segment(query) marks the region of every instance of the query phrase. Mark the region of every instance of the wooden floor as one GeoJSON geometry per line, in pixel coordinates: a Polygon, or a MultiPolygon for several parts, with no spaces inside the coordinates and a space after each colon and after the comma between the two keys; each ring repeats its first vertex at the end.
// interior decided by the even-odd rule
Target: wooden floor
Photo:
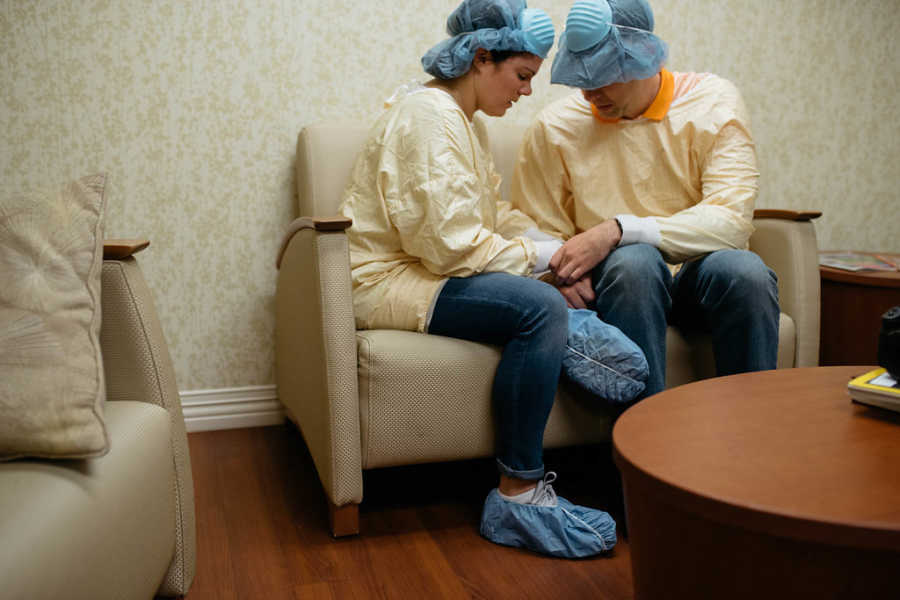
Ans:
{"type": "MultiPolygon", "coordinates": [[[[479,512],[486,492],[496,484],[496,473],[490,460],[375,470],[364,473],[364,499],[360,513],[362,535],[335,540],[328,534],[325,498],[301,435],[290,425],[196,433],[189,435],[195,489],[198,544],[198,570],[187,600],[272,599],[333,599],[506,598],[623,600],[633,598],[629,549],[620,532],[618,546],[607,555],[585,560],[554,559],[489,543],[478,535],[479,512]]],[[[546,452],[547,468],[558,472],[557,492],[575,502],[606,508],[622,524],[621,492],[608,445],[546,452]]]]}

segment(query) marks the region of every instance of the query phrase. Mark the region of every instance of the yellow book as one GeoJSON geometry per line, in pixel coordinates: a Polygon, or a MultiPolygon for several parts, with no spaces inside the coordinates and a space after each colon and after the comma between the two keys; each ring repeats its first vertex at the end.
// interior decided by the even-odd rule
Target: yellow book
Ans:
{"type": "Polygon", "coordinates": [[[848,384],[848,391],[853,401],[861,403],[880,407],[900,412],[900,383],[895,379],[883,368],[878,368],[852,379],[848,384]]]}

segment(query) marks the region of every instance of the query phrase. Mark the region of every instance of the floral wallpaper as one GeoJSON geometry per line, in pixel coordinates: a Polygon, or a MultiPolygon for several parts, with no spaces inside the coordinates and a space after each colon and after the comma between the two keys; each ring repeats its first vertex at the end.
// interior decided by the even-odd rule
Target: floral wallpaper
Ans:
{"type": "MultiPolygon", "coordinates": [[[[411,0],[400,3],[333,0],[0,0],[0,175],[7,191],[69,180],[94,172],[108,172],[107,237],[148,237],[152,246],[138,257],[155,296],[182,390],[273,384],[274,262],[283,228],[295,217],[295,138],[304,124],[331,119],[372,120],[395,85],[422,75],[417,59],[443,36],[444,19],[457,3],[450,0],[411,0]]],[[[821,248],[853,248],[900,252],[897,190],[900,185],[900,138],[895,120],[900,92],[900,1],[864,0],[850,3],[833,0],[655,0],[656,31],[670,43],[670,69],[716,72],[733,80],[742,90],[752,115],[762,172],[759,206],[822,210],[817,227],[821,248]]],[[[567,92],[549,84],[549,60],[536,80],[534,96],[517,104],[507,118],[527,122],[543,105],[567,92]]],[[[547,10],[561,31],[570,1],[531,2],[547,10]]]]}

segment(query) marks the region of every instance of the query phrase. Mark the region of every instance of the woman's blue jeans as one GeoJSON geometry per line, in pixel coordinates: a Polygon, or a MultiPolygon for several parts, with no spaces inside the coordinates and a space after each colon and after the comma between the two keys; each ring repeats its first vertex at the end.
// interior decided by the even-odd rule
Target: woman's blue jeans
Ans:
{"type": "Polygon", "coordinates": [[[511,477],[531,480],[543,478],[543,433],[555,396],[566,346],[568,327],[568,313],[564,298],[553,286],[534,279],[502,273],[486,273],[466,278],[449,278],[438,297],[433,310],[428,333],[502,346],[502,356],[494,377],[492,396],[497,432],[497,462],[501,473],[511,477]]]}
{"type": "Polygon", "coordinates": [[[601,319],[619,328],[644,351],[649,367],[649,376],[643,397],[662,391],[665,387],[666,349],[666,326],[671,324],[683,329],[711,333],[717,376],[750,371],[775,369],[777,360],[779,316],[777,277],[755,253],[742,250],[719,250],[686,263],[673,279],[658,249],[646,244],[632,244],[615,249],[592,273],[596,296],[596,309],[601,319]]]}

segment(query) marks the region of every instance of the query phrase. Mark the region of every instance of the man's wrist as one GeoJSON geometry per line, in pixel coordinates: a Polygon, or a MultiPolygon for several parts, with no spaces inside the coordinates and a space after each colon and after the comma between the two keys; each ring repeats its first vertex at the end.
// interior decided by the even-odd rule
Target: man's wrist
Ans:
{"type": "Polygon", "coordinates": [[[617,219],[612,218],[603,221],[594,227],[593,231],[595,235],[595,242],[598,246],[603,245],[609,246],[609,250],[615,248],[618,244],[622,236],[622,228],[617,219]]]}
{"type": "Polygon", "coordinates": [[[618,245],[623,235],[623,228],[621,223],[618,218],[611,219],[614,221],[618,232],[618,236],[616,237],[614,245],[618,245]]]}

